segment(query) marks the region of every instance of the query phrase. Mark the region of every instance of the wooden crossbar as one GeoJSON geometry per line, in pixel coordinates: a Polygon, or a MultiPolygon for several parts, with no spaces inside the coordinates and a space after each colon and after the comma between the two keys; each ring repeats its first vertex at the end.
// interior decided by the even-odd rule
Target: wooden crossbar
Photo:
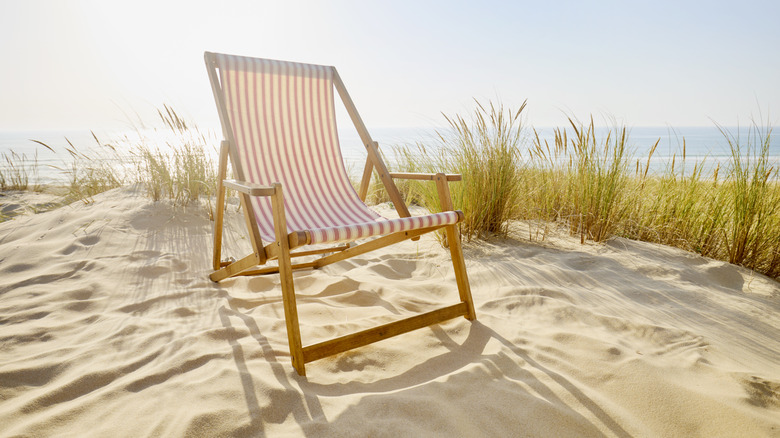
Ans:
{"type": "Polygon", "coordinates": [[[323,257],[314,262],[316,267],[318,268],[384,247],[405,240],[411,239],[443,227],[443,226],[425,228],[396,233],[381,237],[345,250],[338,253],[323,257]]]}
{"type": "MultiPolygon", "coordinates": [[[[432,181],[436,179],[439,174],[427,173],[411,173],[391,172],[389,177],[396,179],[424,180],[432,181]]],[[[459,174],[446,174],[444,178],[448,181],[461,181],[463,177],[459,174]]]]}
{"type": "Polygon", "coordinates": [[[295,252],[290,254],[291,257],[301,257],[305,256],[322,254],[331,253],[342,251],[349,249],[351,247],[348,245],[341,245],[339,246],[331,247],[314,250],[295,252]]]}
{"type": "Polygon", "coordinates": [[[461,316],[465,316],[469,312],[466,303],[460,303],[397,321],[375,327],[358,332],[312,345],[303,347],[303,356],[306,363],[373,343],[383,339],[395,336],[461,316]]]}
{"type": "MultiPolygon", "coordinates": [[[[264,275],[278,273],[280,270],[279,266],[271,266],[263,268],[251,269],[246,270],[234,275],[235,276],[247,276],[264,275]]],[[[291,264],[291,270],[297,270],[315,268],[315,262],[307,262],[309,263],[291,264]]]]}

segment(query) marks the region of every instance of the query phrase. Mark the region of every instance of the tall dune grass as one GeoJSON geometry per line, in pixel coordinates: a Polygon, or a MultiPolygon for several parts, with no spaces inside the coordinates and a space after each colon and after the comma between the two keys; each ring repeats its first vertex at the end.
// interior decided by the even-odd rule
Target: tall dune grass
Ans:
{"type": "MultiPolygon", "coordinates": [[[[30,189],[30,179],[36,180],[36,177],[38,164],[37,159],[37,152],[31,160],[24,154],[19,154],[13,151],[6,153],[2,153],[0,172],[0,190],[26,190],[30,189]]],[[[38,189],[37,184],[33,184],[33,189],[38,189]]]]}
{"type": "MultiPolygon", "coordinates": [[[[183,119],[168,105],[157,111],[164,128],[174,133],[174,138],[163,145],[155,144],[153,139],[146,138],[139,132],[139,137],[134,144],[129,144],[127,138],[101,141],[93,131],[94,145],[76,145],[66,137],[67,145],[62,152],[39,140],[31,140],[55,153],[67,154],[66,164],[52,167],[60,172],[63,177],[62,185],[67,189],[66,201],[92,202],[93,197],[98,194],[126,184],[141,183],[150,198],[156,201],[164,199],[172,200],[176,205],[183,205],[203,197],[207,199],[216,191],[216,168],[210,150],[215,142],[183,119]]],[[[29,161],[25,156],[12,152],[2,155],[7,164],[0,169],[0,190],[27,190],[30,186],[30,180],[36,180],[38,165],[37,160],[29,161]]]]}
{"type": "MultiPolygon", "coordinates": [[[[694,164],[692,172],[686,176],[685,171],[688,167],[685,141],[683,138],[681,155],[674,154],[662,174],[648,177],[646,166],[643,172],[638,171],[632,181],[634,187],[631,193],[631,207],[619,234],[635,239],[671,245],[708,256],[715,255],[722,240],[718,236],[723,228],[727,210],[718,190],[719,166],[712,175],[703,175],[704,162],[694,164]]],[[[658,142],[647,156],[651,157],[658,142]]]]}
{"type": "Polygon", "coordinates": [[[771,143],[771,128],[764,128],[754,125],[750,130],[746,140],[742,140],[739,136],[721,129],[729,143],[732,153],[730,178],[723,186],[725,201],[732,213],[729,218],[725,242],[729,262],[760,270],[780,274],[780,188],[778,184],[778,163],[769,163],[769,147],[771,143]]]}
{"type": "MultiPolygon", "coordinates": [[[[516,216],[521,175],[520,152],[524,126],[522,116],[526,103],[522,104],[516,111],[492,104],[485,106],[477,102],[477,107],[469,117],[455,116],[445,116],[450,126],[450,132],[439,133],[440,144],[430,149],[421,143],[414,147],[400,146],[396,150],[398,164],[406,172],[438,172],[457,173],[463,175],[463,181],[449,185],[454,206],[464,212],[466,218],[462,225],[463,235],[470,238],[506,233],[507,220],[516,216]]],[[[434,184],[411,183],[410,188],[424,206],[435,211],[440,210],[438,193],[434,184]]]]}
{"type": "Polygon", "coordinates": [[[533,210],[529,212],[527,207],[523,216],[527,218],[549,220],[553,218],[566,223],[572,234],[578,234],[583,242],[586,238],[600,242],[614,234],[615,228],[625,213],[625,203],[623,199],[627,194],[627,174],[630,152],[627,148],[627,132],[625,127],[609,130],[604,139],[598,138],[592,117],[589,124],[585,125],[568,118],[573,135],[569,137],[567,130],[558,128],[554,132],[554,147],[540,140],[539,134],[535,133],[533,145],[529,152],[531,162],[540,164],[527,171],[528,177],[523,179],[524,193],[537,193],[530,199],[523,199],[524,203],[533,206],[533,210]],[[545,197],[549,197],[556,202],[551,203],[545,197]]]}
{"type": "Polygon", "coordinates": [[[163,110],[157,111],[165,127],[176,134],[174,142],[166,145],[164,153],[159,146],[150,146],[144,142],[131,151],[136,159],[137,181],[143,184],[149,197],[156,201],[162,199],[172,199],[176,205],[184,205],[200,198],[212,196],[216,190],[217,170],[212,155],[207,152],[214,142],[196,128],[192,127],[170,107],[165,105],[163,110]]]}
{"type": "MultiPolygon", "coordinates": [[[[717,167],[710,176],[703,173],[703,163],[696,163],[689,176],[676,169],[675,157],[662,176],[634,178],[633,183],[631,212],[615,234],[634,239],[655,242],[677,247],[728,262],[741,265],[776,278],[780,277],[780,190],[777,163],[769,163],[769,147],[771,140],[771,129],[753,125],[747,137],[740,137],[725,130],[720,130],[731,146],[731,157],[725,168],[717,167]]],[[[686,159],[683,146],[682,161],[686,159]]]]}
{"type": "MultiPolygon", "coordinates": [[[[449,117],[451,136],[441,136],[441,144],[397,148],[399,170],[409,172],[445,171],[463,174],[463,182],[452,184],[454,204],[465,212],[464,234],[470,238],[502,234],[511,220],[526,220],[531,226],[531,239],[544,239],[551,224],[559,224],[582,240],[603,241],[616,236],[665,244],[744,266],[776,278],[780,277],[780,179],[777,163],[770,163],[771,128],[754,125],[745,138],[721,129],[731,147],[731,159],[724,167],[719,166],[710,174],[704,174],[704,163],[688,163],[684,138],[679,156],[675,155],[660,174],[649,174],[649,166],[658,142],[647,152],[645,161],[632,162],[634,153],[627,128],[617,125],[597,135],[592,118],[586,125],[569,118],[569,127],[555,129],[553,142],[544,141],[535,131],[528,149],[520,147],[525,140],[519,116],[525,104],[515,114],[500,107],[478,105],[470,119],[459,116],[449,117]]],[[[416,183],[414,190],[423,205],[432,210],[439,209],[435,188],[416,183]]]]}
{"type": "MultiPolygon", "coordinates": [[[[618,125],[597,134],[592,117],[586,125],[570,117],[568,127],[555,129],[553,142],[543,141],[536,131],[528,132],[523,117],[525,102],[516,110],[477,102],[472,114],[446,116],[450,130],[439,133],[438,143],[396,147],[394,170],[409,172],[442,172],[462,174],[464,180],[450,184],[454,205],[467,215],[461,229],[468,239],[505,235],[512,220],[524,220],[531,225],[530,239],[545,239],[547,229],[560,225],[582,240],[602,241],[617,236],[669,245],[753,269],[780,279],[780,176],[777,163],[770,162],[771,127],[754,124],[745,136],[720,129],[731,148],[731,160],[707,174],[703,163],[688,163],[685,143],[660,174],[649,173],[650,162],[658,142],[634,165],[629,130],[618,125]]],[[[208,137],[166,105],[158,112],[164,128],[176,134],[165,146],[141,139],[127,154],[114,142],[101,142],[93,132],[95,144],[87,148],[68,142],[65,152],[72,160],[60,169],[66,178],[67,199],[90,202],[95,194],[128,183],[141,183],[150,198],[182,205],[204,198],[211,213],[216,184],[216,167],[211,149],[217,141],[208,137]]],[[[37,161],[12,152],[2,155],[6,165],[0,167],[0,190],[24,190],[36,187],[37,161]]],[[[407,200],[437,211],[440,207],[435,184],[404,180],[399,187],[407,200]]],[[[368,202],[387,201],[378,181],[373,181],[368,202]]]]}
{"type": "Polygon", "coordinates": [[[71,157],[70,166],[59,169],[68,177],[68,193],[67,197],[71,200],[80,200],[86,203],[90,203],[95,195],[122,186],[127,180],[127,176],[120,165],[125,159],[121,152],[113,144],[101,142],[93,131],[92,135],[97,146],[90,148],[79,148],[66,138],[69,147],[64,148],[71,157]]]}

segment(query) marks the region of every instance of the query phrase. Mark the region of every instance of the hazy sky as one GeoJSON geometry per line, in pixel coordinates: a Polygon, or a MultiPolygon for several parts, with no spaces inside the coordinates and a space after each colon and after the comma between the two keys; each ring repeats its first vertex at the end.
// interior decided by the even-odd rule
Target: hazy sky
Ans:
{"type": "Polygon", "coordinates": [[[111,129],[127,127],[136,114],[150,121],[155,108],[166,103],[201,126],[217,126],[217,118],[202,57],[205,50],[336,66],[368,127],[431,126],[444,124],[440,113],[462,113],[473,109],[472,98],[501,100],[506,106],[515,107],[528,98],[528,121],[535,126],[562,125],[567,113],[579,118],[611,116],[631,126],[712,126],[712,119],[725,126],[747,122],[760,111],[776,125],[780,118],[780,1],[550,1],[280,1],[88,1],[0,0],[0,130],[111,129]]]}

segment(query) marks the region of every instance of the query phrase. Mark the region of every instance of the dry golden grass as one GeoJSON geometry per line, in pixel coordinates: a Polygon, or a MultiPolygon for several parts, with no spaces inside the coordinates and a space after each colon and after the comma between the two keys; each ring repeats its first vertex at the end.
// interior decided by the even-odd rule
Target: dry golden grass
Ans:
{"type": "MultiPolygon", "coordinates": [[[[570,118],[569,127],[555,129],[553,142],[543,141],[535,131],[528,149],[520,148],[524,141],[520,112],[506,112],[500,107],[478,105],[471,118],[450,117],[451,135],[442,135],[440,144],[397,148],[399,170],[409,172],[444,171],[463,174],[463,182],[452,185],[455,206],[465,212],[464,235],[470,238],[502,234],[511,219],[528,221],[531,225],[530,239],[544,239],[551,223],[561,224],[582,240],[602,241],[618,236],[668,245],[744,266],[775,278],[780,277],[780,179],[777,163],[770,163],[771,128],[754,124],[744,137],[721,129],[731,148],[731,159],[705,176],[703,163],[693,163],[693,170],[687,175],[685,140],[680,157],[674,156],[661,174],[649,173],[650,161],[658,142],[647,152],[647,161],[638,161],[634,167],[628,129],[616,126],[597,136],[593,121],[583,125],[570,118]]],[[[416,184],[413,193],[431,211],[439,208],[435,192],[431,187],[416,184]]]]}
{"type": "MultiPolygon", "coordinates": [[[[507,220],[516,217],[519,205],[521,168],[520,155],[524,126],[521,115],[525,107],[525,102],[515,111],[491,104],[486,107],[477,102],[477,107],[468,119],[459,115],[446,117],[450,125],[450,132],[439,133],[439,144],[429,148],[422,144],[412,147],[402,146],[395,149],[400,169],[406,172],[441,172],[462,174],[463,181],[451,184],[450,188],[454,207],[463,211],[466,218],[462,225],[462,233],[467,239],[506,233],[507,220]]],[[[440,210],[438,192],[433,184],[410,182],[408,190],[420,200],[421,204],[433,211],[440,210]]]]}
{"type": "MultiPolygon", "coordinates": [[[[396,147],[395,170],[407,172],[442,172],[463,174],[463,181],[450,184],[454,203],[467,217],[461,228],[468,240],[505,234],[510,220],[525,220],[531,224],[531,239],[544,239],[551,224],[561,224],[582,240],[603,241],[614,236],[665,244],[737,264],[780,279],[780,177],[777,163],[770,162],[771,127],[754,124],[744,136],[721,129],[731,148],[731,160],[705,175],[703,163],[695,163],[689,174],[684,138],[680,157],[674,156],[661,174],[648,173],[657,142],[642,160],[631,166],[632,152],[628,129],[617,125],[598,136],[592,119],[585,125],[570,117],[568,127],[556,129],[551,143],[526,130],[522,116],[525,102],[516,110],[506,110],[500,105],[478,103],[473,113],[466,117],[449,115],[450,130],[439,134],[438,144],[396,147]]],[[[129,183],[142,183],[153,200],[167,199],[180,206],[204,198],[210,210],[216,186],[216,166],[210,151],[216,142],[186,123],[172,108],[166,106],[158,112],[166,128],[177,135],[164,150],[141,141],[129,154],[121,154],[116,146],[96,140],[97,148],[79,149],[69,142],[70,165],[60,169],[67,178],[68,199],[89,202],[95,194],[129,183]]],[[[5,164],[0,170],[0,190],[24,190],[36,187],[37,160],[11,152],[2,156],[5,164]]],[[[440,208],[435,185],[405,180],[398,187],[407,200],[436,211],[440,208]]],[[[376,179],[371,185],[367,201],[374,204],[389,201],[383,187],[376,179]]]]}

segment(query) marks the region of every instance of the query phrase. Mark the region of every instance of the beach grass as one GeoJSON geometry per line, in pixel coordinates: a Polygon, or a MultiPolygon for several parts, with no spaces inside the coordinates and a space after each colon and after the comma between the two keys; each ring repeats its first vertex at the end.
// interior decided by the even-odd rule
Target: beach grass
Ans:
{"type": "Polygon", "coordinates": [[[14,151],[10,151],[2,153],[2,159],[3,165],[0,169],[0,191],[13,190],[17,190],[22,191],[30,189],[36,190],[40,187],[35,183],[31,188],[30,183],[31,178],[35,182],[38,166],[37,153],[32,158],[28,158],[25,154],[19,154],[14,151]]]}
{"type": "MultiPolygon", "coordinates": [[[[780,279],[780,176],[777,163],[770,162],[771,127],[753,123],[746,136],[720,129],[731,147],[731,158],[706,175],[704,162],[688,163],[684,137],[680,153],[673,156],[662,172],[649,172],[650,161],[658,145],[658,141],[644,154],[631,148],[630,130],[617,124],[598,135],[592,118],[584,124],[569,116],[569,126],[555,129],[553,142],[545,141],[535,130],[525,138],[520,112],[505,111],[501,106],[478,104],[471,117],[447,117],[451,131],[440,135],[440,144],[396,147],[398,170],[406,172],[449,172],[463,174],[463,182],[451,184],[455,208],[463,210],[467,218],[462,227],[467,238],[505,235],[511,221],[520,220],[529,223],[529,239],[544,240],[551,227],[560,226],[581,239],[601,242],[614,237],[622,237],[677,247],[706,256],[740,265],[780,279]],[[529,141],[528,148],[519,147],[529,141]]],[[[413,196],[429,210],[439,211],[435,190],[423,184],[415,184],[413,196]]]]}
{"type": "Polygon", "coordinates": [[[535,132],[532,147],[529,152],[529,167],[523,180],[524,193],[532,193],[533,197],[523,199],[525,218],[563,221],[572,233],[580,236],[581,240],[603,241],[612,235],[624,214],[630,152],[627,148],[628,133],[625,127],[617,127],[609,130],[603,139],[597,136],[593,118],[587,125],[569,118],[571,137],[566,129],[557,128],[554,132],[554,143],[552,147],[535,132]],[[555,201],[552,205],[547,198],[555,201]]]}
{"type": "MultiPolygon", "coordinates": [[[[605,131],[597,131],[592,117],[585,124],[570,116],[567,126],[555,129],[552,141],[543,140],[535,130],[526,126],[524,118],[525,102],[517,109],[506,109],[500,104],[477,102],[471,114],[445,116],[450,128],[439,133],[436,143],[395,146],[392,169],[404,172],[442,172],[462,174],[462,181],[450,184],[454,206],[466,213],[461,233],[468,239],[506,236],[513,221],[526,221],[530,240],[544,240],[551,228],[561,227],[582,241],[602,242],[616,236],[663,244],[743,266],[780,279],[780,176],[777,163],[770,162],[771,126],[754,124],[743,133],[720,128],[731,149],[731,159],[705,172],[705,162],[689,163],[683,137],[680,149],[660,172],[648,171],[658,141],[646,152],[633,150],[629,129],[616,123],[605,131]]],[[[93,133],[95,144],[88,148],[68,142],[69,165],[58,168],[66,178],[66,200],[89,203],[96,194],[125,184],[140,183],[151,200],[168,200],[180,206],[202,199],[213,217],[213,198],[216,188],[215,142],[166,105],[158,112],[164,128],[176,134],[164,146],[142,139],[123,153],[115,142],[103,142],[93,133]]],[[[37,190],[37,159],[11,152],[3,154],[5,165],[0,168],[0,190],[37,190]]],[[[431,211],[440,211],[438,194],[433,184],[406,180],[396,182],[408,203],[421,205],[431,211]]],[[[390,200],[377,178],[371,182],[366,202],[376,204],[390,200]]],[[[53,151],[49,145],[35,141],[53,151]]]]}
{"type": "Polygon", "coordinates": [[[706,256],[744,266],[775,278],[780,277],[780,208],[780,188],[777,164],[769,161],[771,129],[754,124],[745,138],[722,129],[724,136],[730,144],[731,156],[724,167],[718,166],[709,174],[704,174],[704,163],[695,163],[689,175],[684,173],[686,157],[684,143],[679,165],[675,155],[661,176],[635,175],[626,187],[627,199],[626,214],[613,235],[677,247],[706,256]]]}
{"type": "Polygon", "coordinates": [[[93,131],[92,136],[95,141],[95,147],[79,148],[66,138],[69,147],[65,148],[72,158],[70,166],[59,169],[66,175],[68,182],[67,186],[68,191],[67,198],[72,201],[77,200],[87,203],[91,203],[95,195],[121,186],[128,180],[121,167],[125,159],[119,149],[110,143],[101,142],[93,131]]]}
{"type": "MultiPolygon", "coordinates": [[[[209,152],[215,142],[181,117],[168,105],[157,111],[164,128],[173,133],[173,137],[163,144],[148,138],[139,129],[137,138],[131,141],[126,137],[103,141],[92,131],[93,144],[77,145],[66,137],[67,146],[59,150],[39,140],[32,141],[54,153],[67,155],[62,161],[67,164],[51,166],[62,175],[66,202],[81,201],[89,204],[95,195],[126,184],[138,183],[142,184],[148,196],[155,201],[169,199],[176,205],[183,205],[204,197],[208,199],[216,191],[216,168],[213,157],[209,152]]],[[[4,166],[0,167],[0,190],[21,190],[38,189],[37,178],[39,164],[35,158],[29,159],[24,155],[11,151],[3,154],[4,166]]]]}
{"type": "MultiPolygon", "coordinates": [[[[466,217],[462,224],[462,234],[468,239],[506,233],[508,220],[516,217],[519,204],[521,170],[519,158],[524,137],[524,122],[522,118],[525,102],[516,111],[491,103],[485,106],[476,101],[476,109],[468,116],[445,116],[451,131],[438,133],[439,143],[430,148],[420,143],[414,146],[398,146],[395,151],[399,170],[406,172],[441,172],[462,174],[462,182],[450,186],[453,203],[466,217]]],[[[407,190],[424,206],[433,211],[440,211],[438,192],[433,184],[410,182],[407,190]]]]}
{"type": "Polygon", "coordinates": [[[216,190],[217,169],[213,157],[208,151],[215,142],[193,125],[188,123],[169,106],[165,105],[158,113],[166,128],[175,133],[175,138],[165,145],[166,153],[160,149],[159,145],[151,146],[146,143],[139,144],[132,152],[136,160],[136,181],[143,184],[149,197],[154,200],[169,199],[176,205],[185,205],[202,197],[208,198],[215,194],[216,190]]]}

